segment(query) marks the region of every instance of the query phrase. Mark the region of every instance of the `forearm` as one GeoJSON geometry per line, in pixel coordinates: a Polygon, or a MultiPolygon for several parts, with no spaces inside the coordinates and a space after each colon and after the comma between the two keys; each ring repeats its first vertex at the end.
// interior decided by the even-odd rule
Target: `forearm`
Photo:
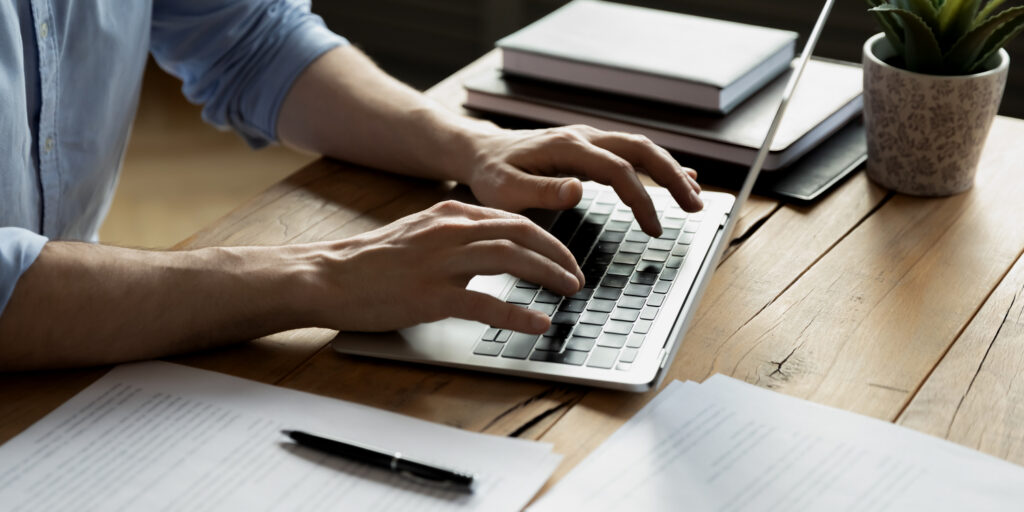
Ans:
{"type": "Polygon", "coordinates": [[[288,94],[279,114],[278,137],[289,145],[363,165],[427,178],[465,180],[462,174],[471,167],[467,162],[475,150],[472,145],[477,135],[497,130],[493,124],[468,118],[449,111],[430,99],[387,75],[354,47],[343,47],[328,52],[309,66],[297,80],[288,94]]]}
{"type": "Polygon", "coordinates": [[[298,273],[301,264],[281,257],[279,248],[218,248],[176,252],[151,252],[79,243],[50,242],[21,279],[0,319],[0,370],[11,370],[92,365],[157,357],[242,341],[303,325],[298,306],[288,294],[300,280],[291,280],[291,267],[298,273]]]}

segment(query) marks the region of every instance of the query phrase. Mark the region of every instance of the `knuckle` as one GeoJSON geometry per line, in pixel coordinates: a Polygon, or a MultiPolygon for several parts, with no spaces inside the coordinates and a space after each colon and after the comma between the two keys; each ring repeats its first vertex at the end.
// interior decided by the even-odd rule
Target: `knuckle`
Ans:
{"type": "Polygon", "coordinates": [[[570,126],[571,127],[564,127],[552,129],[549,133],[550,140],[555,143],[570,144],[580,144],[584,142],[584,138],[570,126]]]}

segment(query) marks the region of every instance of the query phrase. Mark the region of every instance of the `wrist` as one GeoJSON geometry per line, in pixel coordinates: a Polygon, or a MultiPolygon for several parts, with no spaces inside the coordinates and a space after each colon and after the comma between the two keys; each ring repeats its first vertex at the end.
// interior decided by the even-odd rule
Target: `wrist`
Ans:
{"type": "Polygon", "coordinates": [[[469,185],[475,171],[482,167],[482,163],[486,156],[485,141],[494,135],[501,132],[501,128],[489,121],[469,117],[446,111],[433,110],[427,115],[436,116],[431,123],[434,127],[434,132],[440,134],[439,146],[441,150],[432,149],[431,165],[436,166],[435,171],[439,177],[469,185]]]}

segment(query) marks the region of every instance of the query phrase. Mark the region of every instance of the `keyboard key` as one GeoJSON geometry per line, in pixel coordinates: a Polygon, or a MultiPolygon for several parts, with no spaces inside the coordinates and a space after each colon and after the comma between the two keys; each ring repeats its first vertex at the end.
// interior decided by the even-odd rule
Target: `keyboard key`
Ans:
{"type": "Polygon", "coordinates": [[[645,340],[646,335],[642,333],[636,333],[634,332],[628,336],[626,346],[629,348],[640,348],[645,340]]]}
{"type": "Polygon", "coordinates": [[[686,233],[695,233],[699,230],[701,222],[698,220],[690,220],[685,226],[683,231],[686,233]]]}
{"type": "Polygon", "coordinates": [[[663,264],[659,262],[649,261],[642,261],[636,266],[636,270],[642,272],[647,272],[657,274],[661,272],[663,268],[663,264]]]}
{"type": "Polygon", "coordinates": [[[507,297],[506,301],[510,303],[525,305],[530,304],[533,300],[538,291],[524,288],[513,288],[507,297]]]}
{"type": "Polygon", "coordinates": [[[628,278],[624,276],[620,276],[608,275],[601,281],[601,286],[616,288],[622,288],[626,286],[629,282],[628,278]]]}
{"type": "Polygon", "coordinates": [[[621,294],[623,290],[617,288],[605,287],[602,286],[597,288],[595,292],[594,297],[600,299],[613,300],[617,300],[621,294]]]}
{"type": "Polygon", "coordinates": [[[623,241],[625,234],[621,232],[605,231],[599,239],[599,242],[604,242],[619,243],[623,241]]]}
{"type": "Polygon", "coordinates": [[[667,251],[671,251],[675,243],[671,240],[660,239],[656,239],[652,240],[648,243],[648,249],[653,249],[667,251]]]}
{"type": "Polygon", "coordinates": [[[539,289],[539,285],[538,284],[526,281],[519,279],[515,286],[516,288],[539,289]]]}
{"type": "Polygon", "coordinates": [[[494,340],[500,343],[504,343],[508,341],[512,335],[512,331],[508,330],[501,330],[498,334],[494,340]]]}
{"type": "Polygon", "coordinates": [[[665,262],[670,255],[670,251],[665,251],[653,249],[647,249],[643,254],[642,259],[646,261],[661,262],[665,262]]]}
{"type": "Polygon", "coordinates": [[[625,276],[630,276],[634,270],[634,266],[632,265],[613,263],[608,267],[607,272],[608,275],[625,276]]]}
{"type": "Polygon", "coordinates": [[[568,298],[576,300],[581,300],[585,301],[590,299],[594,292],[594,289],[591,287],[584,287],[578,292],[570,297],[568,298]]]}
{"type": "Polygon", "coordinates": [[[641,312],[640,310],[617,307],[611,314],[610,319],[627,322],[632,322],[636,321],[641,312]]]}
{"type": "Polygon", "coordinates": [[[615,307],[616,302],[613,300],[598,299],[596,298],[590,302],[591,303],[587,306],[587,310],[600,312],[607,313],[611,312],[615,307]]]}
{"type": "Polygon", "coordinates": [[[673,256],[677,256],[681,257],[686,256],[689,246],[677,243],[675,247],[670,254],[673,256]]]}
{"type": "Polygon", "coordinates": [[[658,281],[658,274],[654,273],[646,272],[637,272],[632,275],[630,282],[635,283],[646,285],[652,285],[658,281]]]}
{"type": "Polygon", "coordinates": [[[678,240],[679,243],[688,245],[692,243],[694,238],[694,233],[683,233],[678,240]]]}
{"type": "Polygon", "coordinates": [[[667,293],[671,286],[671,281],[660,281],[654,285],[654,291],[657,293],[667,293]]]}
{"type": "Polygon", "coordinates": [[[565,349],[570,350],[588,352],[594,347],[596,341],[595,338],[589,338],[576,336],[572,336],[568,341],[565,349]]]}
{"type": "Polygon", "coordinates": [[[678,269],[669,268],[663,271],[660,276],[661,280],[671,281],[675,279],[678,273],[678,269]]]}
{"type": "Polygon", "coordinates": [[[609,333],[604,333],[601,337],[597,339],[597,345],[603,347],[620,348],[624,346],[627,340],[627,336],[619,334],[609,333]]]}
{"type": "Polygon", "coordinates": [[[620,244],[616,242],[598,242],[597,246],[595,247],[595,251],[599,253],[606,253],[613,254],[617,252],[620,244]]]}
{"type": "Polygon", "coordinates": [[[595,225],[602,226],[608,221],[611,211],[600,213],[599,210],[604,210],[605,208],[598,205],[592,208],[585,218],[585,222],[595,225]]]}
{"type": "Polygon", "coordinates": [[[658,238],[662,239],[673,240],[677,239],[680,235],[680,229],[663,229],[662,235],[658,238]]]}
{"type": "Polygon", "coordinates": [[[605,215],[610,214],[614,211],[615,203],[600,202],[590,210],[591,213],[605,215]]]}
{"type": "Polygon", "coordinates": [[[579,321],[580,317],[579,313],[574,313],[562,311],[557,311],[552,320],[552,324],[567,325],[575,325],[579,321]]]}
{"type": "Polygon", "coordinates": [[[554,293],[548,290],[541,290],[535,298],[536,302],[543,303],[547,303],[556,304],[562,300],[562,296],[554,293]]]}
{"type": "Polygon", "coordinates": [[[653,294],[648,298],[647,303],[648,305],[653,306],[659,307],[663,304],[666,294],[653,294]]]}
{"type": "Polygon", "coordinates": [[[656,316],[658,312],[658,308],[656,307],[649,306],[644,309],[640,315],[640,318],[644,320],[653,320],[656,316]]]}
{"type": "Polygon", "coordinates": [[[589,352],[574,351],[570,349],[560,353],[540,351],[534,351],[529,359],[536,361],[543,361],[580,366],[586,361],[589,352]]]}
{"type": "Polygon", "coordinates": [[[492,356],[497,356],[505,345],[504,344],[490,341],[481,341],[475,348],[473,353],[477,355],[492,356]]]}
{"type": "Polygon", "coordinates": [[[633,242],[623,242],[619,248],[620,253],[628,253],[639,254],[644,252],[645,248],[645,244],[641,243],[633,242]]]}
{"type": "Polygon", "coordinates": [[[491,327],[487,329],[482,337],[483,340],[488,341],[493,341],[497,336],[500,330],[497,328],[491,327]]]}
{"type": "Polygon", "coordinates": [[[614,254],[600,253],[595,252],[590,255],[587,260],[588,263],[591,263],[603,265],[607,265],[611,263],[615,255],[614,254]]]}
{"type": "Polygon", "coordinates": [[[634,362],[636,357],[638,354],[638,350],[634,348],[627,348],[622,350],[619,358],[620,363],[630,363],[634,362]]]}
{"type": "Polygon", "coordinates": [[[573,332],[573,336],[576,336],[590,338],[597,338],[600,334],[602,330],[600,325],[583,324],[579,324],[573,332]]]}
{"type": "Polygon", "coordinates": [[[652,321],[648,320],[639,320],[633,324],[633,332],[638,333],[644,334],[648,333],[652,323],[652,321]]]}
{"type": "Polygon", "coordinates": [[[615,320],[611,320],[604,325],[605,332],[624,335],[628,334],[635,329],[633,322],[615,320]]]}
{"type": "Polygon", "coordinates": [[[562,311],[574,313],[580,313],[586,308],[587,304],[587,300],[583,300],[565,299],[558,307],[558,311],[562,311]]]}
{"type": "Polygon", "coordinates": [[[587,366],[592,367],[610,369],[614,364],[618,355],[619,349],[606,347],[596,347],[587,362],[587,366]]]}
{"type": "Polygon", "coordinates": [[[648,285],[632,284],[628,284],[623,291],[624,294],[630,296],[646,297],[650,295],[652,290],[652,286],[648,285]]]}
{"type": "Polygon", "coordinates": [[[685,221],[682,219],[670,217],[667,217],[663,219],[662,218],[661,222],[664,229],[678,229],[683,227],[685,221]]]}
{"type": "Polygon", "coordinates": [[[542,312],[546,315],[551,316],[555,313],[556,309],[556,304],[548,303],[541,303],[535,302],[529,306],[529,308],[538,311],[542,312]]]}
{"type": "Polygon", "coordinates": [[[579,321],[582,323],[594,325],[603,325],[607,322],[609,314],[603,313],[588,311],[583,313],[579,321]]]}
{"type": "Polygon", "coordinates": [[[612,260],[612,264],[622,264],[635,265],[639,262],[641,257],[639,253],[617,253],[612,260]]]}
{"type": "Polygon", "coordinates": [[[505,348],[500,355],[506,358],[525,359],[530,353],[539,336],[530,334],[519,333],[515,333],[509,341],[505,344],[505,348]]]}
{"type": "Polygon", "coordinates": [[[619,364],[615,366],[618,371],[629,371],[633,368],[631,363],[619,363],[619,364]]]}
{"type": "Polygon", "coordinates": [[[568,242],[576,230],[583,218],[583,214],[575,209],[564,211],[557,219],[550,229],[550,233],[556,238],[564,244],[568,242]]]}
{"type": "Polygon", "coordinates": [[[544,336],[552,337],[562,339],[568,338],[572,331],[573,325],[557,324],[552,324],[550,328],[544,334],[544,336]]]}
{"type": "Polygon", "coordinates": [[[618,302],[618,306],[624,308],[634,309],[638,310],[644,308],[645,301],[643,297],[626,296],[621,298],[618,302]]]}
{"type": "Polygon", "coordinates": [[[633,230],[635,231],[631,231],[626,235],[625,240],[629,242],[633,242],[646,243],[650,240],[650,236],[638,230],[633,230]]]}
{"type": "Polygon", "coordinates": [[[559,352],[566,344],[566,340],[563,338],[557,338],[546,336],[542,336],[534,348],[541,351],[550,351],[559,352]]]}
{"type": "Polygon", "coordinates": [[[673,256],[675,255],[669,257],[665,264],[665,267],[671,269],[677,269],[682,266],[683,261],[683,257],[679,256],[673,256]]]}
{"type": "Polygon", "coordinates": [[[632,222],[622,221],[613,221],[608,222],[605,226],[606,231],[619,232],[626,232],[629,228],[632,222]]]}

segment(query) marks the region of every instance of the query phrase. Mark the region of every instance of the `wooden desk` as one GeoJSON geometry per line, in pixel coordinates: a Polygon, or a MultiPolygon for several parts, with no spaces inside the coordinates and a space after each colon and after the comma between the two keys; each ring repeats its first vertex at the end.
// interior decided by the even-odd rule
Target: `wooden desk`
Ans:
{"type": "MultiPolygon", "coordinates": [[[[755,196],[746,206],[737,244],[720,266],[671,370],[671,378],[701,381],[717,371],[785,393],[898,423],[1024,464],[1024,262],[1024,201],[1024,121],[999,117],[989,139],[974,190],[945,199],[921,199],[889,194],[858,174],[813,207],[798,207],[755,196]]],[[[471,430],[552,442],[566,458],[551,482],[555,482],[655,395],[637,395],[492,375],[338,356],[328,346],[334,332],[314,329],[283,333],[236,347],[174,359],[185,364],[365,404],[471,430]]],[[[299,171],[181,244],[184,249],[211,245],[284,244],[347,237],[385,224],[441,200],[449,186],[368,171],[323,159],[299,171]]],[[[0,375],[0,442],[14,436],[100,376],[106,369],[0,375]]],[[[431,96],[456,109],[461,100],[463,71],[430,90],[431,96]]]]}

